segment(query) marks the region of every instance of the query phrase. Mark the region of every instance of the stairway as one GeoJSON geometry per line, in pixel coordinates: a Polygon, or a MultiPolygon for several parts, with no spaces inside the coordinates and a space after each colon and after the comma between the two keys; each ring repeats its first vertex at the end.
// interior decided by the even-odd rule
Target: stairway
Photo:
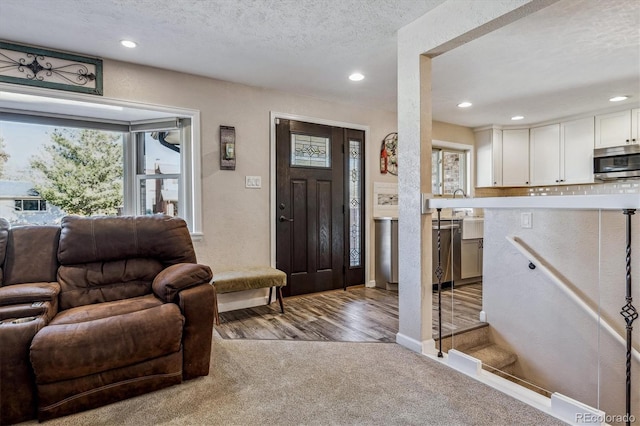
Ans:
{"type": "MultiPolygon", "coordinates": [[[[457,350],[482,361],[482,365],[483,369],[541,394],[550,398],[550,393],[529,384],[523,380],[512,376],[517,375],[517,355],[510,351],[496,344],[491,341],[488,323],[482,323],[464,330],[458,331],[453,335],[443,336],[442,343],[442,352],[448,352],[452,347],[457,350]]],[[[436,349],[439,349],[439,342],[436,337],[436,349]]]]}

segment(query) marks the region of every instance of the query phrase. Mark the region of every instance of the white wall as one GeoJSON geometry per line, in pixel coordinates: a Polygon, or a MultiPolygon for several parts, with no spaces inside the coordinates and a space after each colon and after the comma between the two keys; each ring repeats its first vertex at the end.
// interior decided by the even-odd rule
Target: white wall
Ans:
{"type": "MultiPolygon", "coordinates": [[[[624,337],[626,333],[624,318],[619,313],[625,303],[626,247],[625,218],[622,212],[592,212],[560,210],[533,210],[533,229],[521,229],[520,224],[520,210],[485,210],[483,304],[494,340],[517,354],[520,371],[524,377],[549,390],[561,393],[614,415],[625,413],[625,347],[603,332],[595,322],[537,269],[529,269],[527,260],[506,240],[505,236],[516,236],[537,253],[597,311],[624,337]],[[598,373],[601,386],[598,390],[598,373]]],[[[640,307],[640,264],[637,259],[640,254],[640,216],[632,216],[633,233],[632,240],[632,291],[636,308],[640,307]]],[[[632,407],[636,418],[640,418],[640,363],[634,362],[632,366],[633,382],[632,407]]],[[[640,351],[640,323],[636,321],[633,333],[634,347],[640,351]]]]}
{"type": "MultiPolygon", "coordinates": [[[[270,111],[369,126],[365,167],[370,168],[372,177],[378,178],[380,142],[385,135],[396,130],[396,116],[394,112],[324,101],[319,99],[232,83],[181,73],[109,60],[104,60],[104,97],[201,110],[203,241],[195,243],[198,260],[216,269],[246,265],[268,265],[270,261],[269,151],[270,147],[270,111]],[[235,171],[219,170],[219,125],[234,126],[236,131],[236,149],[237,163],[235,171]],[[262,176],[262,189],[245,189],[245,175],[262,176]]],[[[370,181],[367,190],[367,209],[372,210],[372,186],[370,181]]],[[[369,264],[370,275],[373,280],[373,252],[369,264]]]]}

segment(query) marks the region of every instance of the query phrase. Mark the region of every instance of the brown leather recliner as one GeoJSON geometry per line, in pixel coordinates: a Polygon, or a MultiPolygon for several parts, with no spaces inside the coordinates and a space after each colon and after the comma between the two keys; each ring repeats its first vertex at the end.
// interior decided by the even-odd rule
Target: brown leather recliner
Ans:
{"type": "MultiPolygon", "coordinates": [[[[44,231],[35,227],[9,229],[3,286],[0,290],[0,313],[22,303],[22,318],[26,317],[27,307],[34,309],[33,302],[44,302],[34,320],[0,325],[3,341],[6,335],[16,349],[11,359],[20,359],[30,368],[7,382],[14,389],[18,386],[37,388],[37,396],[6,398],[4,392],[8,389],[0,389],[2,404],[1,423],[24,420],[27,412],[14,409],[18,405],[37,400],[37,418],[43,420],[95,407],[179,383],[183,380],[208,374],[214,306],[210,268],[197,264],[189,233],[183,220],[164,216],[142,216],[138,217],[101,217],[93,218],[65,217],[59,229],[54,227],[48,232],[59,231],[59,241],[49,237],[48,244],[57,241],[56,278],[52,284],[45,274],[30,277],[27,285],[5,280],[18,254],[10,236],[44,231]],[[17,326],[34,323],[27,333],[17,333],[17,326]],[[24,361],[24,341],[29,343],[27,354],[31,363],[24,361]]],[[[41,269],[39,257],[31,256],[22,270],[41,269]]],[[[44,241],[40,238],[26,240],[24,245],[33,247],[44,241]]],[[[5,358],[3,353],[1,372],[5,388],[5,358]]]]}

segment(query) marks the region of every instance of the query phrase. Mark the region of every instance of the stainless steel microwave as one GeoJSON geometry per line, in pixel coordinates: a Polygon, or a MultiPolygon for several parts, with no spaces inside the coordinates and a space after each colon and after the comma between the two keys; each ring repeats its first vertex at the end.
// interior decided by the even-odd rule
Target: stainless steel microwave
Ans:
{"type": "Polygon", "coordinates": [[[640,145],[634,144],[622,146],[605,148],[598,148],[594,150],[594,156],[593,160],[594,166],[594,178],[598,180],[606,180],[623,179],[640,177],[640,145]]]}

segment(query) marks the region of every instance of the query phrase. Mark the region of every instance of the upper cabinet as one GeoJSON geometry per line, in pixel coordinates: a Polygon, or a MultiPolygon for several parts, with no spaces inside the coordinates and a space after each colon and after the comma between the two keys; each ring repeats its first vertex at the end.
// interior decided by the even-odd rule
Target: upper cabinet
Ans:
{"type": "Polygon", "coordinates": [[[525,129],[489,129],[476,132],[476,187],[503,186],[534,186],[593,183],[593,148],[600,148],[640,143],[640,107],[636,109],[610,113],[525,129]]]}
{"type": "Polygon", "coordinates": [[[640,139],[640,109],[633,109],[632,111],[631,109],[632,121],[631,138],[634,143],[639,143],[640,139]]]}
{"type": "Polygon", "coordinates": [[[530,184],[535,186],[544,185],[589,183],[593,182],[593,152],[594,130],[594,117],[589,117],[582,119],[574,120],[530,129],[530,184]]]}
{"type": "Polygon", "coordinates": [[[529,185],[529,129],[506,129],[502,131],[502,178],[503,186],[525,186],[529,185]]]}
{"type": "Polygon", "coordinates": [[[476,187],[485,187],[502,186],[502,131],[497,129],[488,129],[476,132],[476,187]]]}
{"type": "Polygon", "coordinates": [[[639,142],[638,135],[638,109],[628,110],[608,114],[598,115],[595,118],[595,148],[600,148],[625,145],[639,142]]]}
{"type": "Polygon", "coordinates": [[[546,126],[538,127],[530,129],[530,179],[531,185],[549,185],[561,182],[560,172],[561,158],[560,124],[553,124],[546,126]]]}
{"type": "Polygon", "coordinates": [[[586,118],[564,122],[560,124],[561,149],[561,158],[560,181],[567,184],[594,183],[593,164],[594,117],[588,117],[586,118]]]}

